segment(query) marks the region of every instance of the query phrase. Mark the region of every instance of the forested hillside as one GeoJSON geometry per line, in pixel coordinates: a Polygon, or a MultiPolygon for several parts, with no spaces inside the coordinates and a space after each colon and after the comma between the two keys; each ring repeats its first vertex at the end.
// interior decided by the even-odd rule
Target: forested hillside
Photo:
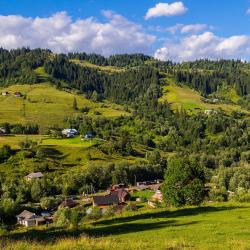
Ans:
{"type": "Polygon", "coordinates": [[[132,185],[136,181],[143,181],[166,178],[166,187],[185,178],[180,182],[184,189],[180,191],[165,192],[167,202],[174,205],[196,205],[204,200],[225,201],[231,198],[228,191],[234,190],[236,200],[250,200],[249,194],[250,132],[249,106],[250,74],[250,64],[237,61],[209,61],[205,60],[179,64],[157,61],[150,57],[138,54],[132,55],[116,55],[106,58],[98,55],[81,53],[65,55],[58,55],[46,50],[37,50],[24,49],[9,51],[0,49],[0,82],[1,92],[11,92],[0,98],[2,106],[0,110],[2,115],[0,127],[5,133],[0,139],[0,211],[3,223],[13,223],[16,213],[26,207],[32,207],[35,211],[44,199],[52,199],[55,203],[70,195],[79,195],[89,190],[104,191],[112,184],[123,183],[132,185]],[[44,172],[44,178],[33,182],[24,182],[24,176],[35,171],[44,172]],[[66,127],[76,129],[79,134],[74,138],[63,138],[61,131],[66,127]],[[196,105],[186,103],[195,96],[196,105]],[[122,70],[106,70],[106,67],[117,67],[122,70]],[[23,96],[16,97],[12,94],[21,91],[23,96]],[[17,113],[9,119],[13,110],[17,113]],[[176,103],[183,103],[180,107],[176,103]]]}

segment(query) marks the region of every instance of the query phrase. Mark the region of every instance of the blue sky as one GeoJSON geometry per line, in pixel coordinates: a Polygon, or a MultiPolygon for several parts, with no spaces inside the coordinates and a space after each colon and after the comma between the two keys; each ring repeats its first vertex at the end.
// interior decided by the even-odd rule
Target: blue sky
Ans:
{"type": "Polygon", "coordinates": [[[180,1],[128,0],[52,0],[34,1],[28,0],[0,0],[0,46],[9,49],[22,46],[39,47],[47,47],[56,52],[83,51],[100,53],[104,55],[119,53],[131,53],[140,52],[149,54],[163,60],[171,59],[177,61],[193,60],[201,58],[209,58],[213,59],[226,58],[250,59],[250,16],[247,12],[250,7],[250,0],[186,0],[180,1]]]}

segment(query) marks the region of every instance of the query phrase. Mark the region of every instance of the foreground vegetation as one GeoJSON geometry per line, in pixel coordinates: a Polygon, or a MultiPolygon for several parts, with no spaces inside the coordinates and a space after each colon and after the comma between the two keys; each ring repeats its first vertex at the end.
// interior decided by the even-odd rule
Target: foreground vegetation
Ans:
{"type": "Polygon", "coordinates": [[[55,227],[43,228],[17,229],[5,234],[0,243],[8,249],[45,249],[123,249],[203,249],[248,249],[250,232],[248,225],[250,216],[250,204],[246,203],[242,204],[238,203],[210,203],[200,207],[189,207],[178,209],[159,209],[151,210],[146,208],[139,212],[126,212],[111,218],[103,219],[93,222],[82,221],[78,231],[73,231],[55,227]]]}

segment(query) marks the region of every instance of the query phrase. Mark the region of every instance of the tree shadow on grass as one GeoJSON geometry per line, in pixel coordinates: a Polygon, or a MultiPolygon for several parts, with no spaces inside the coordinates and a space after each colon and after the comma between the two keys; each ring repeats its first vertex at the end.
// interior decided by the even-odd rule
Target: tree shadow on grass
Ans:
{"type": "Polygon", "coordinates": [[[171,226],[172,227],[182,226],[195,224],[198,222],[193,221],[186,223],[179,223],[175,220],[169,220],[165,221],[145,223],[126,223],[119,225],[110,225],[102,227],[83,228],[75,231],[72,231],[61,228],[57,228],[53,227],[42,230],[34,229],[36,228],[30,230],[26,232],[14,233],[7,236],[2,236],[0,243],[8,240],[15,241],[25,240],[26,241],[37,241],[42,244],[45,243],[52,243],[61,238],[72,237],[79,237],[84,234],[92,237],[100,237],[112,235],[116,235],[147,231],[152,230],[156,230],[171,226]]]}
{"type": "Polygon", "coordinates": [[[90,236],[98,237],[103,236],[116,235],[132,233],[139,232],[154,230],[156,230],[168,227],[174,227],[190,225],[196,224],[199,222],[193,221],[185,223],[180,223],[179,224],[177,220],[167,220],[158,222],[142,223],[132,223],[134,222],[128,223],[119,224],[114,225],[110,225],[102,227],[99,227],[87,229],[84,232],[90,236]]]}
{"type": "Polygon", "coordinates": [[[76,231],[72,231],[61,228],[57,228],[52,226],[46,229],[36,228],[29,230],[26,232],[19,232],[10,234],[6,236],[2,236],[2,240],[19,240],[38,241],[42,243],[54,242],[60,238],[71,237],[78,237],[82,235],[82,234],[92,236],[98,237],[103,236],[124,234],[138,232],[153,230],[156,230],[167,227],[172,227],[185,226],[200,223],[194,220],[186,223],[181,223],[181,220],[176,220],[178,217],[189,216],[214,212],[218,212],[228,210],[240,209],[246,207],[228,206],[213,207],[207,206],[209,207],[202,207],[186,208],[180,209],[173,211],[154,211],[146,213],[141,214],[137,214],[130,216],[103,220],[95,222],[93,227],[83,228],[76,231]],[[156,219],[152,222],[147,222],[151,219],[156,219]],[[165,220],[157,221],[160,219],[167,219],[165,220]],[[138,220],[143,220],[139,223],[138,220]]]}
{"type": "Polygon", "coordinates": [[[158,219],[163,218],[175,218],[185,216],[190,216],[202,214],[206,213],[217,212],[228,210],[231,210],[243,208],[244,207],[232,206],[221,206],[217,207],[208,206],[204,207],[200,207],[184,208],[173,211],[163,210],[165,211],[154,211],[146,213],[140,214],[136,214],[131,216],[123,217],[119,217],[111,219],[104,220],[96,222],[96,225],[105,225],[117,223],[124,223],[137,220],[155,219],[158,218],[158,219]]]}

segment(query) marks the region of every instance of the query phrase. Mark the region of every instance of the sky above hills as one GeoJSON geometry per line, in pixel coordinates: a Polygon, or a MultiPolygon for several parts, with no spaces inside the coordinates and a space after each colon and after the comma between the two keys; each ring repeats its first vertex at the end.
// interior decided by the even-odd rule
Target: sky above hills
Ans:
{"type": "Polygon", "coordinates": [[[143,53],[152,55],[161,60],[184,61],[205,58],[216,59],[220,58],[250,60],[250,0],[196,0],[170,1],[142,0],[48,0],[39,1],[22,0],[0,0],[0,47],[10,49],[24,46],[48,48],[55,52],[79,52],[98,53],[106,56],[119,53],[143,53]]]}

